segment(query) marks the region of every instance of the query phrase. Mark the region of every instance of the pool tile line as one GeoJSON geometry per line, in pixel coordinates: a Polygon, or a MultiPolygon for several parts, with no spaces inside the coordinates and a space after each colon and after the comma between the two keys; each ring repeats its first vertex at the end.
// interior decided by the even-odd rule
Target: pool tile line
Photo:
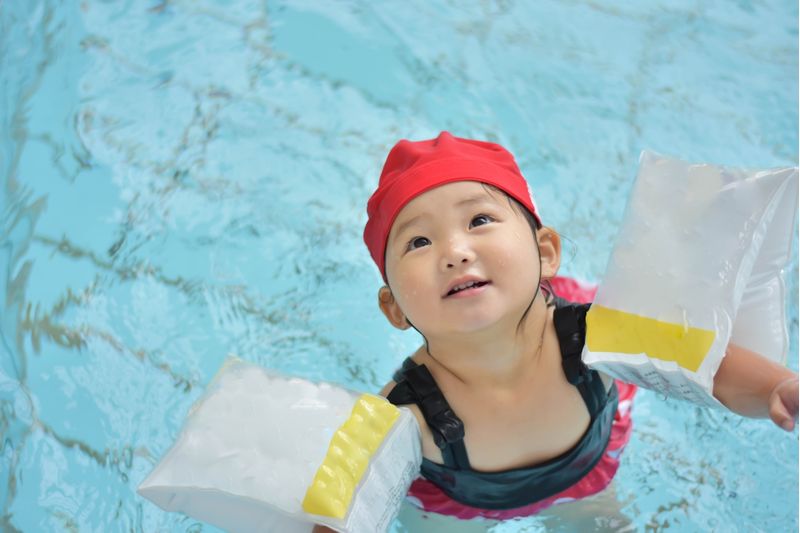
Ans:
{"type": "Polygon", "coordinates": [[[119,474],[123,482],[127,483],[129,479],[127,472],[131,470],[134,456],[153,456],[147,448],[140,446],[135,449],[130,444],[117,449],[106,448],[102,451],[95,449],[79,439],[67,437],[58,434],[54,429],[37,418],[34,422],[33,427],[39,429],[47,436],[53,439],[64,448],[76,450],[102,467],[110,467],[119,474]]]}
{"type": "Polygon", "coordinates": [[[20,310],[20,318],[17,325],[16,338],[18,347],[24,346],[24,340],[29,334],[32,346],[36,354],[41,353],[42,338],[47,339],[63,348],[79,351],[87,347],[87,339],[94,337],[102,339],[119,353],[128,353],[138,360],[149,364],[154,368],[169,375],[175,387],[188,394],[197,384],[196,380],[181,375],[171,369],[169,365],[159,360],[151,353],[143,349],[130,349],[112,334],[89,326],[84,325],[77,328],[66,326],[55,321],[54,318],[61,316],[68,307],[84,305],[95,291],[96,282],[83,290],[79,297],[70,288],[59,298],[48,313],[40,315],[40,308],[28,301],[24,311],[20,310]]]}
{"type": "Polygon", "coordinates": [[[105,342],[118,353],[131,355],[138,361],[149,364],[153,368],[167,374],[173,382],[173,386],[184,393],[189,393],[200,382],[195,378],[191,378],[181,375],[172,369],[170,365],[156,358],[152,352],[142,349],[132,349],[128,347],[111,333],[86,325],[74,328],[52,323],[48,315],[37,320],[30,320],[28,316],[20,324],[19,336],[24,338],[25,333],[30,333],[34,349],[38,355],[41,349],[41,339],[45,338],[64,348],[80,351],[87,347],[89,338],[97,338],[105,342]]]}
{"type": "MultiPolygon", "coordinates": [[[[163,274],[160,267],[150,265],[143,261],[131,267],[124,268],[115,266],[114,263],[100,259],[94,251],[84,249],[74,244],[65,236],[60,239],[56,239],[37,234],[33,236],[34,241],[51,247],[57,252],[76,259],[87,259],[100,269],[114,273],[122,281],[151,278],[168,287],[173,287],[196,301],[201,301],[202,296],[209,288],[205,283],[184,278],[180,276],[172,278],[163,274]]],[[[267,311],[263,306],[258,304],[256,298],[248,294],[244,285],[236,285],[212,288],[216,292],[220,292],[224,295],[235,295],[237,299],[244,300],[239,307],[247,315],[253,316],[266,323],[274,325],[280,325],[284,324],[288,316],[297,317],[297,312],[301,311],[299,301],[292,306],[287,307],[283,302],[281,311],[267,311]]],[[[55,306],[61,313],[66,305],[64,299],[69,300],[69,296],[62,296],[55,306]]],[[[274,297],[276,302],[297,291],[291,289],[274,297]]],[[[310,313],[305,313],[301,316],[308,317],[310,313]]],[[[71,302],[78,303],[78,299],[71,302]]]]}
{"type": "Polygon", "coordinates": [[[115,266],[114,261],[105,261],[99,258],[93,251],[84,249],[74,244],[64,235],[59,240],[39,234],[33,235],[33,240],[50,247],[62,254],[77,259],[86,258],[100,269],[115,273],[119,279],[124,281],[149,277],[155,279],[164,285],[177,288],[186,294],[194,294],[202,284],[201,282],[191,281],[179,276],[173,278],[163,275],[161,269],[148,264],[143,260],[133,266],[125,268],[115,266]]]}

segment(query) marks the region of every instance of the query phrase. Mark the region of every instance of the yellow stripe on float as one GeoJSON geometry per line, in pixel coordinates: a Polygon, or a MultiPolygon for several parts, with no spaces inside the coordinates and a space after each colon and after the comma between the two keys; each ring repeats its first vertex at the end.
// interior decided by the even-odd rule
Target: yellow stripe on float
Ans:
{"type": "Polygon", "coordinates": [[[302,505],[304,511],[313,514],[341,519],[345,517],[356,487],[360,482],[372,456],[377,450],[400,414],[399,409],[385,399],[374,395],[364,394],[357,399],[349,417],[333,435],[326,455],[305,495],[302,505]]]}
{"type": "Polygon", "coordinates": [[[597,305],[591,305],[586,318],[587,326],[586,345],[593,352],[612,352],[626,354],[645,354],[652,358],[674,362],[685,369],[696,372],[706,356],[715,338],[714,331],[662,321],[597,305]]]}

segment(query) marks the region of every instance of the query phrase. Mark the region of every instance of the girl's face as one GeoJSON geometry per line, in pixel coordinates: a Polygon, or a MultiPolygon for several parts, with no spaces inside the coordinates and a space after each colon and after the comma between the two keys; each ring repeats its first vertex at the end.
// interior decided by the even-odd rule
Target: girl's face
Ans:
{"type": "MultiPolygon", "coordinates": [[[[422,194],[412,200],[400,211],[389,234],[386,252],[386,273],[393,300],[384,311],[395,325],[402,328],[406,318],[427,337],[442,334],[477,332],[503,322],[516,326],[536,293],[540,277],[540,259],[535,238],[527,220],[513,206],[504,194],[492,190],[477,182],[463,181],[443,185],[422,194]]],[[[543,263],[542,277],[551,277],[558,265],[556,257],[555,267],[549,259],[543,263]]],[[[544,227],[540,232],[554,233],[544,227]]]]}

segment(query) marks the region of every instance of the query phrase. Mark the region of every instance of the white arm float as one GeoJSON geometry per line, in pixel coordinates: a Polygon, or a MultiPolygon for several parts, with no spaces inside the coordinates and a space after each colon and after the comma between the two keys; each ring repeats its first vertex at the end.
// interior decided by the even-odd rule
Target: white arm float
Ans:
{"type": "Polygon", "coordinates": [[[354,393],[327,383],[316,384],[302,379],[285,377],[237,359],[229,359],[190,411],[177,441],[138,488],[138,493],[168,511],[178,511],[232,532],[309,532],[316,522],[341,532],[370,533],[387,530],[421,465],[420,432],[415,416],[408,409],[398,408],[379,396],[354,393]]]}
{"type": "Polygon", "coordinates": [[[798,199],[798,169],[742,170],[703,164],[692,164],[644,151],[641,156],[638,176],[603,280],[587,317],[587,336],[583,354],[584,363],[620,379],[701,404],[717,406],[722,405],[712,396],[713,380],[730,341],[784,364],[789,344],[785,316],[785,290],[781,272],[789,260],[798,199]]]}

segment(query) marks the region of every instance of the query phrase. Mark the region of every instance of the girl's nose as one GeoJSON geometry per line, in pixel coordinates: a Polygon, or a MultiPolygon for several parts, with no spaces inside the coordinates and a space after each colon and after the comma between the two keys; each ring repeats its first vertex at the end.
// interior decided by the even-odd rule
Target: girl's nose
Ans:
{"type": "Polygon", "coordinates": [[[441,265],[443,270],[452,269],[459,265],[469,264],[474,261],[475,256],[473,251],[462,243],[458,243],[451,241],[450,245],[441,258],[441,265]]]}

